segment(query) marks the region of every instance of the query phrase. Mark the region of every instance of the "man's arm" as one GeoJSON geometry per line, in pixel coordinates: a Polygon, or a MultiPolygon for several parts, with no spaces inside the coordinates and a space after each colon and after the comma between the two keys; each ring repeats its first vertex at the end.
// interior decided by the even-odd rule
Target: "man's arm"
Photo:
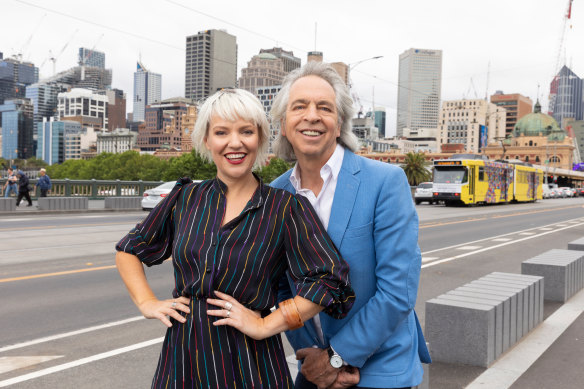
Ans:
{"type": "Polygon", "coordinates": [[[374,226],[373,237],[375,245],[376,261],[375,271],[376,281],[376,291],[373,297],[331,338],[330,343],[340,356],[352,366],[362,367],[367,360],[395,331],[398,326],[405,320],[414,307],[417,293],[421,263],[421,255],[417,245],[418,233],[418,221],[412,199],[409,185],[402,169],[393,169],[388,172],[383,172],[384,181],[380,190],[374,214],[374,226]]]}

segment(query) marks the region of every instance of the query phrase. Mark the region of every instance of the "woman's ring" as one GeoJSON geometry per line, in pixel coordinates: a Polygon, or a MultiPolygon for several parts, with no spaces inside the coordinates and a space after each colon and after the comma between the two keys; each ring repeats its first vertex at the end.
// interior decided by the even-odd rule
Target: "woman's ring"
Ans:
{"type": "Polygon", "coordinates": [[[230,313],[232,313],[228,310],[227,310],[226,315],[229,319],[230,316],[230,313]]]}
{"type": "Polygon", "coordinates": [[[233,306],[230,302],[226,302],[225,304],[225,308],[227,311],[231,311],[231,310],[233,306]]]}
{"type": "Polygon", "coordinates": [[[177,303],[176,302],[172,302],[171,307],[171,308],[175,308],[177,303]]]}

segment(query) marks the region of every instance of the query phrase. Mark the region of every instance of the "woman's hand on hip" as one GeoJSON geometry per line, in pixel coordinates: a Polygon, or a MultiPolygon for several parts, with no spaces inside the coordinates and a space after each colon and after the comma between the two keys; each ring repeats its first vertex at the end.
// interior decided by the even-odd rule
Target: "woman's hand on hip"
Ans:
{"type": "Polygon", "coordinates": [[[144,317],[151,319],[158,319],[168,327],[172,327],[172,322],[168,319],[171,317],[182,323],[186,323],[186,318],[183,317],[180,312],[190,313],[189,304],[190,306],[190,299],[186,297],[181,297],[174,299],[163,300],[153,299],[147,300],[138,305],[139,308],[144,317]]]}
{"type": "Polygon", "coordinates": [[[214,326],[227,325],[235,328],[254,339],[259,340],[266,337],[264,329],[264,321],[259,312],[247,308],[232,297],[219,291],[214,292],[219,299],[207,298],[207,303],[222,309],[207,310],[208,315],[223,318],[214,322],[214,326]]]}

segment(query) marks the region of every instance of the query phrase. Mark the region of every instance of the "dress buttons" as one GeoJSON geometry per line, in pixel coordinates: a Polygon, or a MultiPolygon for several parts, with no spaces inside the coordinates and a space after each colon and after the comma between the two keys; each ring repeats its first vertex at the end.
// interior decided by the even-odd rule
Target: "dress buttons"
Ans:
{"type": "Polygon", "coordinates": [[[212,271],[212,267],[211,266],[207,266],[206,268],[206,272],[209,273],[212,271]]]}
{"type": "Polygon", "coordinates": [[[216,246],[216,242],[214,241],[212,244],[212,246],[216,246]]]}

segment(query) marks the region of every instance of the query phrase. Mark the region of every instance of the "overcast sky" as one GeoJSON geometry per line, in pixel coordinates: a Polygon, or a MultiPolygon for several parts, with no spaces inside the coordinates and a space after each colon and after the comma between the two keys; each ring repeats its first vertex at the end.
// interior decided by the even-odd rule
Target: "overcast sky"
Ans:
{"type": "Polygon", "coordinates": [[[278,46],[291,51],[305,63],[307,51],[323,51],[325,61],[352,63],[375,56],[384,58],[364,62],[355,67],[351,74],[355,91],[366,109],[370,107],[374,96],[375,105],[386,107],[390,136],[395,133],[398,67],[399,54],[412,47],[443,50],[442,100],[483,97],[500,89],[507,93],[520,93],[534,100],[538,98],[546,110],[550,83],[558,63],[568,65],[579,77],[584,77],[584,0],[576,0],[572,7],[572,19],[567,21],[563,50],[559,50],[568,0],[405,0],[397,1],[351,0],[238,0],[101,0],[97,1],[71,0],[1,0],[0,5],[0,51],[7,57],[19,53],[39,67],[42,78],[53,74],[49,51],[58,56],[56,63],[57,72],[76,66],[78,47],[94,48],[106,53],[106,67],[113,69],[113,87],[122,89],[127,93],[129,113],[132,109],[133,75],[139,57],[147,68],[162,75],[162,99],[184,95],[185,37],[207,29],[224,29],[238,38],[238,73],[260,49],[278,46]]]}

